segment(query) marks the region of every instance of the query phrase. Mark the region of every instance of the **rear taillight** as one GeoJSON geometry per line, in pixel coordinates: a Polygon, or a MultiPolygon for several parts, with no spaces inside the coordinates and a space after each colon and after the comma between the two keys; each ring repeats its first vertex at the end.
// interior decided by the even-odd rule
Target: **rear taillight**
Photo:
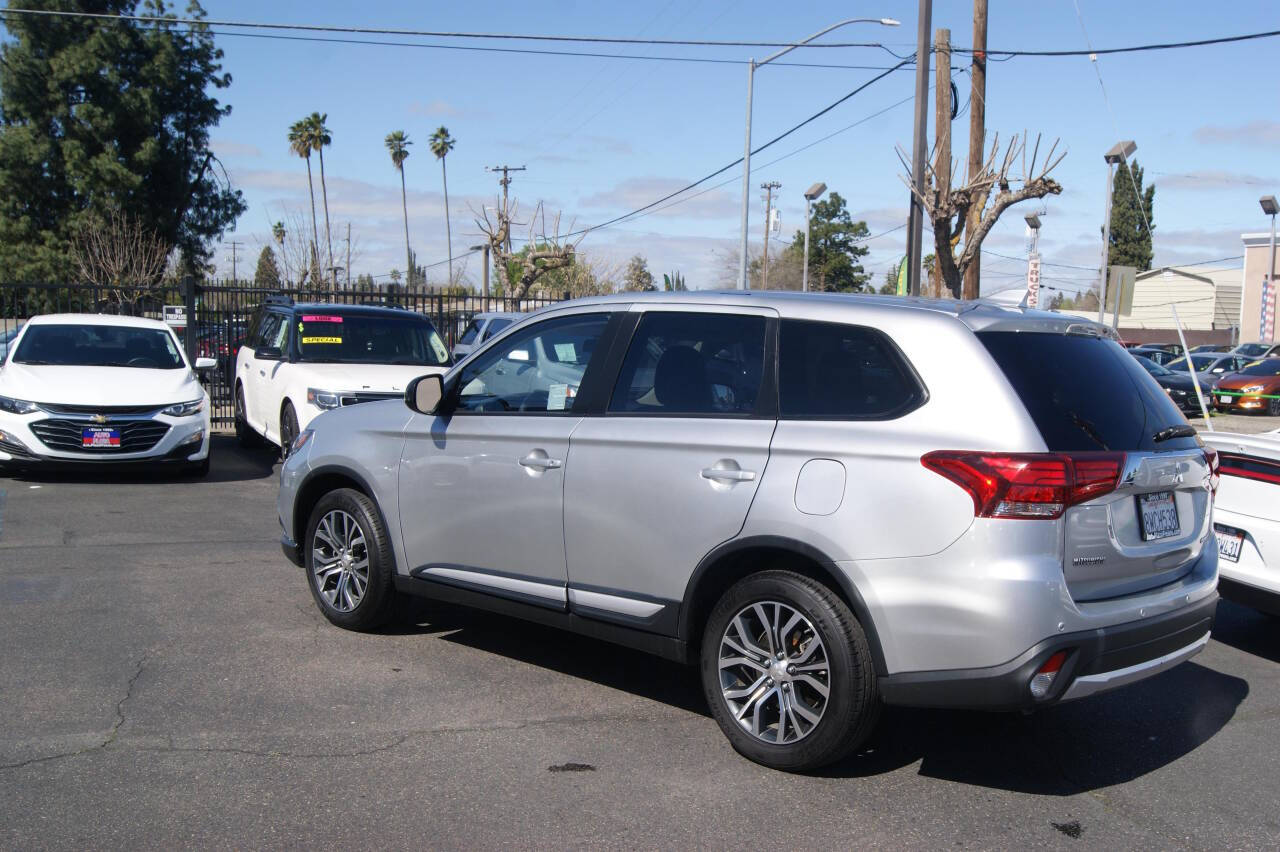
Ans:
{"type": "Polygon", "coordinates": [[[1125,453],[1097,452],[1067,453],[994,453],[978,451],[934,451],[921,458],[922,465],[954,482],[971,495],[977,517],[1012,519],[1051,519],[1060,517],[1067,507],[1107,494],[1116,488],[1125,460],[1125,453]]]}
{"type": "Polygon", "coordinates": [[[1030,681],[1029,688],[1033,697],[1037,699],[1043,699],[1049,692],[1068,655],[1066,651],[1058,651],[1051,656],[1040,668],[1030,681]]]}
{"type": "Polygon", "coordinates": [[[1204,447],[1203,451],[1210,470],[1209,481],[1209,487],[1212,494],[1216,496],[1216,492],[1218,488],[1220,479],[1220,462],[1219,455],[1216,449],[1211,447],[1204,447]]]}

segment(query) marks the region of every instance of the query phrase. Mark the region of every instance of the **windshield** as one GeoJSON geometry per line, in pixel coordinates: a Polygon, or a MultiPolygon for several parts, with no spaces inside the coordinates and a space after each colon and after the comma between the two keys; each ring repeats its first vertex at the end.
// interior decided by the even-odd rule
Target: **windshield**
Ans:
{"type": "Polygon", "coordinates": [[[1269,358],[1251,364],[1238,371],[1238,374],[1252,376],[1275,376],[1280,375],[1280,358],[1269,358]]]}
{"type": "Polygon", "coordinates": [[[415,315],[396,316],[375,314],[361,314],[331,311],[323,313],[305,313],[298,316],[298,357],[304,361],[445,366],[449,364],[449,354],[433,325],[423,317],[415,315]]]}
{"type": "Polygon", "coordinates": [[[171,334],[167,330],[149,328],[90,324],[42,324],[31,326],[21,340],[12,360],[16,363],[35,365],[94,366],[166,369],[180,369],[186,366],[181,353],[171,334]]]}
{"type": "MultiPolygon", "coordinates": [[[[1214,364],[1220,357],[1209,354],[1194,354],[1190,356],[1197,372],[1204,371],[1214,364]]],[[[1168,363],[1167,366],[1169,370],[1187,372],[1187,357],[1182,357],[1168,363]]]]}
{"type": "Polygon", "coordinates": [[[1239,345],[1234,352],[1249,357],[1255,357],[1264,354],[1269,348],[1269,344],[1253,343],[1239,345]]]}
{"type": "Polygon", "coordinates": [[[1165,376],[1172,375],[1172,371],[1143,356],[1134,356],[1140,365],[1149,372],[1152,376],[1165,376]]]}
{"type": "Polygon", "coordinates": [[[979,332],[977,336],[1008,378],[1040,432],[1048,450],[1058,452],[1097,450],[1128,451],[1182,450],[1199,446],[1195,437],[1179,437],[1157,441],[1156,436],[1171,426],[1187,426],[1186,420],[1156,381],[1117,344],[1103,338],[1036,332],[979,332]]]}

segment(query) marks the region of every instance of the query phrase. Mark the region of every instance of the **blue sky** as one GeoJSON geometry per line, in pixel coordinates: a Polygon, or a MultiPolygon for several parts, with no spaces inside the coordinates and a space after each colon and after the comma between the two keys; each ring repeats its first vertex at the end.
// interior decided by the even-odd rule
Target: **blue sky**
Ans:
{"type": "MultiPolygon", "coordinates": [[[[440,167],[426,145],[431,130],[445,123],[458,142],[448,161],[455,255],[479,241],[473,211],[492,203],[499,186],[485,165],[528,165],[511,187],[525,213],[542,200],[549,212],[563,211],[562,225],[590,226],[644,204],[741,156],[747,67],[273,40],[219,35],[234,85],[222,94],[234,111],[214,133],[214,146],[250,205],[233,236],[253,259],[276,219],[307,220],[305,165],[287,151],[287,125],[313,110],[326,112],[334,141],[325,156],[335,240],[345,236],[348,221],[357,247],[354,271],[381,274],[404,265],[399,181],[382,143],[389,130],[404,129],[416,143],[406,164],[411,239],[422,263],[446,257],[440,167]]],[[[1269,72],[1280,38],[1186,50],[1099,57],[1107,101],[1089,58],[1021,58],[988,64],[987,137],[1031,130],[1066,147],[1068,155],[1055,174],[1066,191],[1047,200],[1041,247],[1048,285],[1084,287],[1098,263],[1105,176],[1102,153],[1120,138],[1135,138],[1148,181],[1155,183],[1156,264],[1194,262],[1239,255],[1239,234],[1267,227],[1256,198],[1279,191],[1280,82],[1269,72]]],[[[755,40],[796,40],[850,14],[899,18],[901,28],[853,25],[826,38],[836,41],[880,41],[903,55],[913,49],[916,1],[782,4],[733,0],[665,0],[631,3],[426,3],[205,0],[211,19],[449,30],[755,40]]],[[[761,181],[780,180],[784,238],[803,225],[803,189],[819,179],[848,199],[850,210],[877,234],[903,223],[907,200],[893,146],[911,143],[913,72],[899,70],[752,160],[752,241],[762,235],[761,181]]],[[[991,0],[989,48],[1084,49],[1081,19],[1095,48],[1230,35],[1276,28],[1277,16],[1270,2],[1122,4],[1090,0],[1073,0],[991,0]]],[[[679,268],[695,287],[720,286],[736,261],[741,171],[734,169],[712,182],[726,185],[661,212],[591,233],[579,247],[591,261],[608,266],[642,253],[655,273],[679,268]]],[[[842,96],[879,72],[857,68],[807,68],[772,65],[756,72],[753,140],[758,144],[842,96]]],[[[897,60],[876,47],[794,51],[787,60],[884,68],[897,60]]],[[[556,48],[745,59],[768,49],[552,45],[556,48]]],[[[985,246],[1004,255],[1025,256],[1024,214],[1035,209],[1032,201],[1008,212],[985,246]]],[[[970,1],[937,0],[933,26],[950,28],[956,46],[972,41],[970,1]]],[[[873,240],[865,266],[879,277],[904,251],[902,229],[873,240]]],[[[1024,264],[992,256],[984,259],[984,293],[1019,284],[1024,264]]],[[[967,110],[954,123],[953,154],[963,161],[968,135],[967,110]]],[[[954,73],[962,107],[968,99],[968,74],[954,73]]],[[[220,247],[214,260],[229,274],[230,252],[220,247]]],[[[448,42],[476,46],[521,47],[513,42],[448,42]]],[[[465,272],[478,279],[480,263],[472,258],[465,272]]]]}

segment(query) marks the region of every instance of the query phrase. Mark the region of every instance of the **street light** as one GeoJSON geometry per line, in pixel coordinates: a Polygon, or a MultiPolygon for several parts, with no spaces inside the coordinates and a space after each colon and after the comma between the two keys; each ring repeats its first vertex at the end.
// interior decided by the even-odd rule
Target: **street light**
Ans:
{"type": "MultiPolygon", "coordinates": [[[[1105,302],[1109,256],[1109,236],[1111,219],[1114,172],[1115,165],[1126,162],[1136,149],[1136,143],[1131,140],[1121,140],[1104,154],[1104,160],[1108,165],[1108,175],[1105,194],[1104,234],[1102,243],[1101,276],[1099,290],[1099,323],[1105,323],[1105,302]]],[[[1117,293],[1117,309],[1120,301],[1117,293]]]]}
{"type": "Polygon", "coordinates": [[[826,191],[827,185],[822,182],[817,182],[804,192],[806,203],[806,218],[805,239],[802,278],[802,292],[808,292],[808,268],[810,237],[811,204],[826,191]]]}
{"type": "MultiPolygon", "coordinates": [[[[1265,280],[1269,282],[1273,290],[1275,286],[1276,235],[1276,214],[1280,211],[1280,207],[1277,203],[1275,196],[1264,196],[1259,201],[1264,213],[1271,217],[1270,251],[1269,263],[1265,280]]],[[[1260,337],[1263,330],[1260,328],[1260,337]]]]}
{"type": "Polygon", "coordinates": [[[854,18],[841,21],[825,28],[796,43],[791,44],[757,63],[753,58],[749,62],[748,89],[746,104],[746,124],[743,163],[743,175],[741,209],[741,232],[739,289],[748,289],[747,267],[750,179],[751,135],[752,119],[752,103],[754,72],[756,68],[767,64],[791,51],[843,26],[858,23],[870,23],[896,27],[901,22],[890,18],[854,18]]]}

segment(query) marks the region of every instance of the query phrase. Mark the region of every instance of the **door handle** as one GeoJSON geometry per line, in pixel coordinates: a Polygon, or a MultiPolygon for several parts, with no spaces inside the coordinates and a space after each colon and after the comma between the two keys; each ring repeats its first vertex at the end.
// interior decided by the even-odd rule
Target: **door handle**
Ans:
{"type": "Polygon", "coordinates": [[[562,465],[562,460],[547,457],[544,455],[537,455],[531,454],[520,459],[519,464],[527,468],[545,469],[559,469],[562,465]]]}
{"type": "Polygon", "coordinates": [[[707,468],[702,470],[700,474],[704,479],[736,482],[753,481],[756,477],[756,472],[747,470],[714,468],[707,468]]]}

